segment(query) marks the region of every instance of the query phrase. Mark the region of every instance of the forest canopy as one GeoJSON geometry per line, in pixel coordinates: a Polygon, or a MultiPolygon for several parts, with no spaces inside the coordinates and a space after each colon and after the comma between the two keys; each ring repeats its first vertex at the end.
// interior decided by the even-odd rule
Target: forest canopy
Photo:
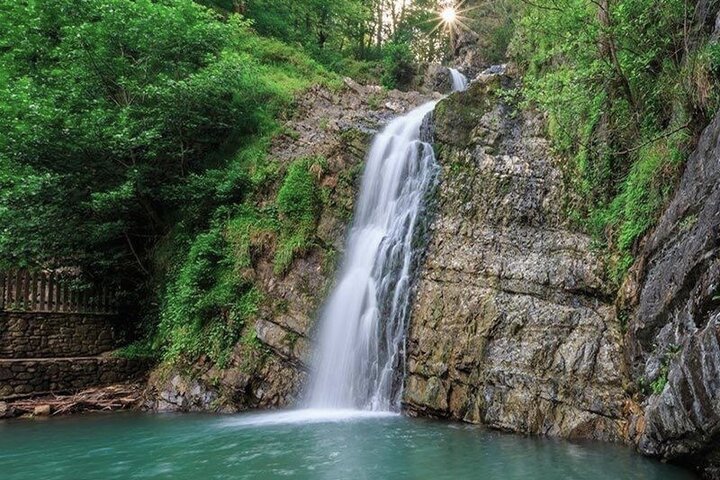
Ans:
{"type": "Polygon", "coordinates": [[[244,172],[236,171],[217,184],[210,177],[227,165],[219,149],[267,134],[276,116],[292,99],[293,93],[312,83],[332,81],[334,72],[379,78],[384,65],[386,83],[393,87],[412,78],[396,64],[411,65],[416,61],[408,45],[428,19],[417,19],[431,4],[420,1],[387,9],[390,2],[287,0],[203,1],[211,9],[189,0],[82,0],[10,2],[0,15],[0,23],[5,33],[0,41],[0,126],[5,133],[0,140],[0,226],[0,262],[6,266],[43,267],[73,264],[96,276],[122,272],[149,274],[148,254],[178,219],[178,212],[186,198],[196,198],[200,205],[237,202],[244,194],[244,172]]]}
{"type": "MultiPolygon", "coordinates": [[[[154,239],[164,234],[179,203],[189,195],[197,175],[208,170],[208,155],[231,138],[256,134],[264,128],[274,101],[281,100],[284,92],[262,76],[269,71],[257,54],[249,53],[256,38],[243,19],[220,22],[213,13],[189,1],[158,2],[110,0],[75,2],[61,1],[14,3],[4,19],[7,34],[3,37],[2,71],[6,79],[0,97],[2,138],[0,142],[2,206],[0,223],[6,227],[0,239],[0,258],[4,264],[27,266],[79,265],[90,272],[107,273],[129,268],[147,271],[143,254],[154,239]]],[[[232,186],[217,186],[228,199],[241,194],[242,181],[232,186]]],[[[322,70],[308,59],[298,75],[306,76],[322,70]]]]}

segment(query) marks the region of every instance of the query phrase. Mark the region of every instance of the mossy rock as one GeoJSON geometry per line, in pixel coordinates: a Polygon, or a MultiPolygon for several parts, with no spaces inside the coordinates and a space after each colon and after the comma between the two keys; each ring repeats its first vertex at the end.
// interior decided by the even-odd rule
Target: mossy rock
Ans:
{"type": "Polygon", "coordinates": [[[498,104],[502,78],[501,76],[493,76],[472,83],[466,91],[452,94],[438,104],[434,116],[436,142],[447,145],[464,148],[472,144],[472,132],[483,116],[495,109],[498,104]]]}

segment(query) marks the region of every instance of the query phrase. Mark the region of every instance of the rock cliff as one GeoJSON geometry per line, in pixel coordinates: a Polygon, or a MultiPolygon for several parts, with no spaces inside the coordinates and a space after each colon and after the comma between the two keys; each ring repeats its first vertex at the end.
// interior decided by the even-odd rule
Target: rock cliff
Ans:
{"type": "MultiPolygon", "coordinates": [[[[443,99],[424,128],[433,141],[442,171],[430,221],[431,239],[415,289],[415,299],[407,342],[408,354],[403,403],[408,414],[450,418],[514,432],[629,443],[645,454],[696,466],[708,478],[720,478],[720,172],[720,114],[706,130],[688,164],[674,198],[643,248],[620,293],[609,287],[602,254],[587,235],[572,226],[563,213],[570,196],[560,158],[555,157],[543,133],[544,120],[538,113],[514,108],[505,94],[513,81],[502,74],[481,74],[468,90],[443,99]]],[[[261,252],[255,259],[252,272],[268,300],[235,351],[230,365],[222,369],[202,361],[186,369],[158,369],[150,381],[150,405],[161,410],[233,410],[282,407],[293,403],[305,382],[313,320],[334,275],[334,261],[340,254],[369,137],[385,122],[425,100],[419,94],[386,93],[349,82],[338,95],[319,89],[308,93],[289,125],[296,135],[278,137],[271,154],[282,164],[307,155],[324,155],[329,162],[320,182],[329,193],[317,231],[317,246],[296,261],[283,277],[273,272],[272,256],[261,252]]]]}
{"type": "Polygon", "coordinates": [[[653,393],[645,402],[645,412],[638,429],[639,448],[642,452],[700,466],[708,478],[720,478],[720,114],[702,134],[696,150],[689,159],[674,198],[662,216],[655,230],[646,241],[639,260],[625,285],[623,301],[629,313],[629,328],[626,338],[628,360],[638,385],[653,393]]]}
{"type": "Polygon", "coordinates": [[[554,157],[542,133],[543,120],[535,113],[513,109],[502,92],[512,81],[500,75],[481,75],[469,90],[441,101],[434,115],[435,145],[443,171],[431,229],[433,235],[418,284],[408,341],[409,354],[403,404],[410,414],[452,418],[515,432],[625,442],[637,446],[642,453],[694,466],[707,478],[720,478],[720,201],[720,114],[707,128],[689,161],[675,196],[642,249],[620,293],[608,288],[602,254],[593,248],[591,238],[571,227],[563,214],[568,195],[560,160],[554,157]]]}
{"type": "Polygon", "coordinates": [[[542,120],[532,113],[517,112],[502,101],[503,84],[510,80],[500,75],[481,76],[468,90],[440,102],[434,116],[436,149],[442,171],[431,241],[417,291],[409,337],[409,357],[404,399],[408,412],[453,418],[517,432],[620,441],[625,430],[623,385],[625,381],[619,324],[613,313],[612,299],[605,287],[603,266],[587,236],[570,228],[562,217],[565,193],[562,169],[542,135],[542,120]]]}

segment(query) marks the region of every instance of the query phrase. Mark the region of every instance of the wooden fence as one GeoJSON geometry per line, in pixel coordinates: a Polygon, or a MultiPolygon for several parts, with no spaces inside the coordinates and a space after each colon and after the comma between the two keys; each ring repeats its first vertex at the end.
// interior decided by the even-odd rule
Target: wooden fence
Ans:
{"type": "Polygon", "coordinates": [[[0,272],[0,311],[53,312],[108,314],[117,314],[117,292],[106,287],[80,290],[70,287],[68,279],[53,272],[30,272],[22,270],[0,272]]]}

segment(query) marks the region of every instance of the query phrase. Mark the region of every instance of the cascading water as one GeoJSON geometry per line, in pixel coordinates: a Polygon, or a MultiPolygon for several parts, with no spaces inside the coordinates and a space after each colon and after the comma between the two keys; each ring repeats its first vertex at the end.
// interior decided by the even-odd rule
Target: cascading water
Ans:
{"type": "MultiPolygon", "coordinates": [[[[439,168],[431,145],[421,140],[421,127],[424,119],[434,108],[437,102],[429,102],[394,120],[376,137],[368,155],[353,225],[349,233],[343,265],[334,288],[322,312],[320,320],[318,352],[309,391],[308,406],[317,409],[358,409],[378,411],[398,410],[405,357],[405,336],[410,307],[412,278],[422,244],[418,240],[427,194],[436,181],[439,168]]],[[[465,79],[461,89],[468,86],[465,79]]]]}
{"type": "Polygon", "coordinates": [[[451,76],[453,88],[453,91],[463,91],[467,89],[468,85],[468,81],[466,77],[456,69],[452,68],[449,68],[451,76]]]}

